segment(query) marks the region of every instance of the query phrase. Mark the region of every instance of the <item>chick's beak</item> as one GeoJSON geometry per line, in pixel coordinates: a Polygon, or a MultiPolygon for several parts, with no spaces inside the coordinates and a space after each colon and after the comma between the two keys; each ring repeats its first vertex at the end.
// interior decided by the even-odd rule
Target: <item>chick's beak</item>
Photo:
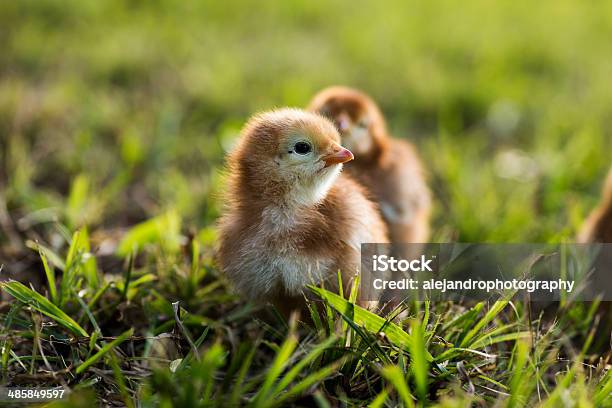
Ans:
{"type": "Polygon", "coordinates": [[[330,153],[322,157],[322,159],[325,163],[324,167],[328,167],[331,165],[343,163],[353,160],[354,156],[351,151],[339,145],[333,145],[331,153],[330,153]]]}

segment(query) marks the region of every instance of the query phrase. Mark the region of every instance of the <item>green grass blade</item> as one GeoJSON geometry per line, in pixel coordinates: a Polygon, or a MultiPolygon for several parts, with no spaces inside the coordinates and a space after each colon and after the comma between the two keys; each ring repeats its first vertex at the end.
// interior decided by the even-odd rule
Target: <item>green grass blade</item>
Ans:
{"type": "Polygon", "coordinates": [[[334,363],[316,371],[309,375],[275,400],[268,406],[277,406],[282,405],[286,401],[296,397],[300,395],[315,384],[323,380],[338,370],[339,363],[334,363]]]}
{"type": "Polygon", "coordinates": [[[399,367],[393,365],[384,367],[381,371],[382,376],[395,388],[398,393],[399,397],[406,407],[414,407],[414,401],[412,396],[410,392],[403,373],[399,367]]]}
{"type": "Polygon", "coordinates": [[[39,248],[39,253],[43,266],[44,271],[47,278],[51,300],[54,304],[58,305],[59,300],[58,297],[56,284],[55,277],[55,273],[52,267],[49,266],[47,259],[43,252],[39,248]]]}
{"type": "Polygon", "coordinates": [[[466,335],[462,340],[459,347],[465,347],[469,346],[469,342],[490,322],[502,311],[509,302],[507,301],[496,301],[493,306],[489,310],[478,322],[466,335]]]}
{"type": "Polygon", "coordinates": [[[447,332],[454,328],[464,329],[473,322],[478,314],[479,314],[485,305],[481,302],[470,309],[454,318],[451,321],[444,324],[441,329],[442,332],[447,332]]]}
{"type": "Polygon", "coordinates": [[[389,392],[385,389],[383,389],[383,391],[379,393],[376,397],[368,406],[368,408],[382,408],[388,397],[389,392]]]}
{"type": "Polygon", "coordinates": [[[267,399],[274,382],[280,375],[283,370],[289,362],[289,358],[297,346],[298,342],[296,335],[292,333],[290,333],[279,349],[273,362],[258,393],[256,395],[253,401],[253,405],[257,406],[267,399]]]}
{"type": "Polygon", "coordinates": [[[49,262],[57,268],[63,271],[66,269],[66,265],[62,258],[52,250],[44,245],[34,241],[28,240],[26,242],[26,246],[31,249],[38,251],[36,252],[41,252],[45,255],[49,262]]]}
{"type": "Polygon", "coordinates": [[[244,359],[242,363],[236,379],[234,383],[233,391],[230,396],[229,402],[229,406],[239,406],[240,397],[247,391],[243,385],[244,380],[251,365],[254,356],[257,349],[256,347],[252,347],[247,355],[244,359]]]}
{"type": "Polygon", "coordinates": [[[90,242],[88,229],[84,227],[80,230],[79,241],[79,245],[83,252],[83,260],[82,271],[85,278],[89,287],[93,289],[99,287],[100,280],[98,274],[97,264],[96,259],[91,253],[91,246],[90,242]]]}
{"type": "Polygon", "coordinates": [[[360,354],[363,355],[370,349],[374,351],[382,363],[391,364],[390,356],[380,346],[372,334],[368,334],[365,330],[361,329],[353,320],[344,314],[341,314],[342,318],[350,325],[352,329],[358,336],[362,338],[364,343],[366,344],[366,348],[360,350],[360,354]]]}
{"type": "Polygon", "coordinates": [[[272,392],[274,394],[278,394],[290,384],[299,374],[301,372],[321,354],[335,343],[337,339],[335,336],[331,336],[323,342],[317,345],[304,357],[287,372],[278,383],[272,392]]]}
{"type": "Polygon", "coordinates": [[[129,255],[134,250],[140,250],[147,244],[157,242],[166,250],[172,253],[176,252],[180,246],[180,231],[181,219],[179,215],[176,211],[171,210],[158,216],[143,222],[133,227],[125,236],[118,245],[117,254],[122,257],[129,255]]]}
{"type": "MultiPolygon", "coordinates": [[[[390,322],[383,318],[358,306],[353,304],[333,293],[315,286],[309,286],[312,291],[320,297],[325,300],[336,310],[340,313],[349,316],[353,316],[353,320],[358,326],[363,326],[369,331],[373,333],[384,332],[388,339],[394,344],[405,349],[409,348],[412,341],[411,336],[394,323],[390,322]]],[[[426,353],[426,358],[429,362],[434,358],[428,353],[426,353]]]]}
{"type": "Polygon", "coordinates": [[[94,364],[108,353],[114,348],[126,340],[133,335],[135,329],[131,328],[125,332],[109,343],[105,345],[95,354],[78,366],[75,373],[79,374],[86,370],[89,367],[94,364]]]}
{"type": "Polygon", "coordinates": [[[412,341],[410,349],[411,363],[411,369],[415,380],[417,393],[420,401],[423,402],[426,400],[428,384],[428,378],[429,366],[426,358],[425,357],[427,353],[426,347],[425,332],[422,324],[416,320],[413,320],[411,327],[412,327],[412,341]]]}
{"type": "Polygon", "coordinates": [[[43,296],[29,288],[19,282],[11,280],[12,281],[0,282],[0,287],[21,302],[30,306],[34,309],[53,319],[59,324],[65,327],[75,334],[80,336],[89,337],[87,332],[75,321],[59,308],[43,296]]]}
{"type": "Polygon", "coordinates": [[[502,342],[519,340],[520,339],[529,339],[532,337],[532,333],[528,331],[520,331],[522,332],[509,333],[493,337],[484,337],[474,342],[470,346],[471,349],[477,349],[486,346],[490,346],[502,342]]]}
{"type": "Polygon", "coordinates": [[[110,354],[110,364],[112,368],[115,380],[119,390],[119,392],[127,408],[133,408],[134,404],[131,397],[130,397],[126,383],[125,377],[122,372],[116,357],[112,354],[110,354]]]}
{"type": "Polygon", "coordinates": [[[608,371],[605,376],[604,380],[601,383],[604,385],[595,393],[593,401],[596,407],[603,406],[612,406],[612,371],[608,371]]]}
{"type": "Polygon", "coordinates": [[[83,219],[87,205],[90,182],[89,177],[85,174],[78,174],[72,182],[69,195],[66,202],[65,211],[68,222],[71,227],[77,226],[83,219]]]}
{"type": "Polygon", "coordinates": [[[510,383],[510,395],[506,406],[509,408],[520,407],[525,406],[526,401],[524,401],[524,397],[522,391],[524,383],[530,381],[530,378],[524,370],[527,364],[529,348],[526,342],[521,341],[517,343],[516,352],[516,358],[514,366],[512,368],[512,375],[510,383]]]}

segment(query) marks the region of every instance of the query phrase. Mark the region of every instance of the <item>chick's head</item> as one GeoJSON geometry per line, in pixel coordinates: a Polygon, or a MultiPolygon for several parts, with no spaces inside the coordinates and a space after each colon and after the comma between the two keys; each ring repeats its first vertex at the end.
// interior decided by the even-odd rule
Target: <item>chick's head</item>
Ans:
{"type": "Polygon", "coordinates": [[[245,126],[238,146],[230,158],[230,164],[241,173],[243,183],[256,191],[271,193],[276,196],[282,195],[294,202],[305,204],[312,204],[321,200],[341,170],[342,164],[353,159],[352,153],[340,145],[340,136],[332,123],[321,116],[295,109],[281,109],[256,115],[245,126]]]}
{"type": "Polygon", "coordinates": [[[355,153],[357,157],[370,153],[386,136],[386,126],[382,114],[372,99],[360,91],[346,87],[334,86],[323,90],[316,95],[310,103],[309,110],[316,112],[330,119],[335,125],[341,136],[343,145],[355,153]]]}

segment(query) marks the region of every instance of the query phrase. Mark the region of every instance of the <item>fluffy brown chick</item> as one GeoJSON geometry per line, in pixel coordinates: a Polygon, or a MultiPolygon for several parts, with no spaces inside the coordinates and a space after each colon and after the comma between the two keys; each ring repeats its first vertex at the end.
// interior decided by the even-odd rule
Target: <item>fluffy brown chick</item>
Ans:
{"type": "Polygon", "coordinates": [[[360,265],[360,244],[370,242],[387,242],[386,229],[374,203],[367,199],[361,186],[340,172],[344,163],[353,159],[352,153],[340,145],[340,138],[333,124],[321,116],[295,109],[281,109],[257,115],[250,119],[243,129],[237,146],[228,156],[228,178],[227,205],[220,221],[220,243],[217,259],[222,270],[230,279],[238,291],[250,300],[272,302],[285,314],[294,309],[304,308],[304,288],[309,284],[319,284],[324,280],[326,288],[337,289],[337,270],[341,272],[344,288],[348,288],[360,265]]]}
{"type": "MultiPolygon", "coordinates": [[[[599,205],[589,216],[585,222],[578,236],[578,241],[584,243],[612,243],[612,167],[609,172],[603,188],[601,201],[599,205]]],[[[594,271],[591,278],[593,283],[594,289],[600,290],[607,294],[612,293],[612,285],[609,274],[612,263],[612,253],[610,253],[609,248],[605,248],[598,255],[594,262],[594,271]]],[[[612,333],[612,302],[608,301],[603,301],[598,308],[597,313],[599,321],[598,332],[604,334],[603,336],[597,336],[592,349],[610,352],[610,333],[612,333]]]]}
{"type": "Polygon", "coordinates": [[[602,193],[602,199],[599,206],[590,214],[582,228],[579,237],[579,242],[595,242],[612,243],[612,168],[608,174],[602,193]]]}
{"type": "Polygon", "coordinates": [[[425,243],[429,237],[429,219],[431,203],[430,192],[426,183],[422,166],[414,146],[406,141],[392,138],[387,131],[385,120],[380,110],[371,98],[360,91],[345,87],[335,86],[323,90],[316,95],[309,104],[308,110],[321,114],[334,122],[341,136],[342,144],[354,153],[355,161],[347,169],[348,173],[365,186],[379,206],[389,231],[389,237],[392,243],[425,243]]]}

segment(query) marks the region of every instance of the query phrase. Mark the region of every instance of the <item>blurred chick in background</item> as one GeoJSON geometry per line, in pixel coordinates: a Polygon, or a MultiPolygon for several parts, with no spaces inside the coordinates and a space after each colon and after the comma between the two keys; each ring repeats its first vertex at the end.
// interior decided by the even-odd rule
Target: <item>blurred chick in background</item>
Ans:
{"type": "Polygon", "coordinates": [[[242,294],[251,300],[272,302],[285,316],[292,310],[304,308],[304,293],[307,285],[325,282],[328,289],[337,290],[337,272],[341,272],[344,289],[348,289],[360,266],[360,244],[370,242],[387,242],[386,229],[374,203],[368,200],[362,187],[341,172],[343,164],[353,159],[353,153],[340,145],[340,138],[333,124],[321,116],[295,109],[282,109],[257,115],[250,119],[243,129],[237,146],[228,156],[228,185],[227,204],[220,222],[220,245],[218,251],[219,266],[242,294]]]}
{"type": "Polygon", "coordinates": [[[374,200],[378,202],[383,217],[389,231],[389,237],[392,243],[425,243],[429,237],[429,220],[431,203],[430,192],[426,183],[422,166],[414,146],[406,141],[392,138],[387,132],[385,120],[380,110],[370,97],[359,91],[346,87],[334,86],[321,91],[310,102],[308,109],[332,120],[340,133],[343,145],[354,153],[356,159],[346,171],[366,187],[374,200]]]}
{"type": "MultiPolygon", "coordinates": [[[[612,167],[609,172],[602,191],[602,198],[598,207],[594,209],[585,222],[579,234],[578,241],[582,243],[605,243],[612,244],[612,167]]],[[[593,269],[591,279],[593,283],[592,288],[595,292],[612,293],[612,281],[610,272],[612,263],[612,245],[606,245],[597,256],[593,264],[593,269]]],[[[599,320],[598,330],[602,333],[612,333],[612,302],[607,301],[603,301],[599,306],[596,313],[599,320]]],[[[610,353],[611,349],[610,338],[609,335],[596,337],[592,348],[610,353]]]]}
{"type": "Polygon", "coordinates": [[[608,174],[602,193],[602,199],[599,206],[593,211],[587,219],[579,235],[579,242],[597,242],[612,243],[612,168],[608,174]]]}

